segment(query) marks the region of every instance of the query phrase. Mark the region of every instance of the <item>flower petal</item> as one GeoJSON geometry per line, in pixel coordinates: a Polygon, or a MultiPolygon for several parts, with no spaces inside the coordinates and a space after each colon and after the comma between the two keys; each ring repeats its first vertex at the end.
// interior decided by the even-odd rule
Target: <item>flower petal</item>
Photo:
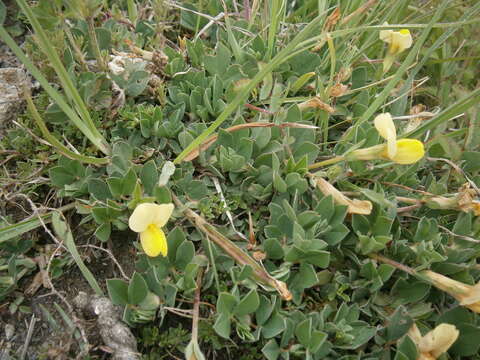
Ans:
{"type": "Polygon", "coordinates": [[[129,219],[129,226],[132,231],[137,232],[141,232],[147,229],[148,225],[154,223],[155,215],[157,210],[156,210],[159,205],[152,203],[142,203],[137,206],[134,210],[129,219]]]}
{"type": "Polygon", "coordinates": [[[480,303],[480,283],[477,283],[477,284],[471,287],[467,295],[461,298],[460,305],[471,305],[475,303],[480,303]]]}
{"type": "Polygon", "coordinates": [[[392,32],[389,52],[393,54],[398,54],[411,47],[413,43],[413,40],[411,35],[408,29],[403,29],[401,30],[392,32]]]}
{"type": "Polygon", "coordinates": [[[166,256],[168,251],[168,247],[165,235],[161,228],[160,228],[155,225],[151,224],[146,229],[146,230],[140,233],[140,239],[142,247],[144,251],[147,255],[151,257],[155,257],[159,255],[166,256]]]}
{"type": "Polygon", "coordinates": [[[387,140],[387,146],[388,158],[392,159],[395,155],[397,150],[396,137],[396,129],[391,116],[390,113],[384,113],[377,116],[374,120],[374,124],[381,137],[387,140]]]}
{"type": "Polygon", "coordinates": [[[153,224],[154,224],[160,228],[164,226],[170,218],[174,208],[174,205],[171,203],[167,204],[161,204],[156,206],[155,211],[154,221],[153,224]]]}
{"type": "Polygon", "coordinates": [[[433,345],[433,348],[429,351],[434,358],[438,358],[442,354],[446,352],[450,347],[457,339],[459,335],[459,332],[454,325],[442,323],[433,330],[427,333],[425,337],[431,337],[433,345]]]}
{"type": "Polygon", "coordinates": [[[331,195],[334,201],[339,204],[348,206],[347,212],[351,214],[358,214],[369,215],[371,212],[373,207],[371,202],[367,200],[350,199],[344,195],[331,184],[323,178],[317,177],[316,182],[317,186],[322,193],[327,196],[331,195]]]}
{"type": "Polygon", "coordinates": [[[377,130],[382,138],[387,139],[393,134],[396,138],[396,129],[391,116],[390,113],[384,113],[377,115],[374,120],[374,125],[377,130]]]}
{"type": "Polygon", "coordinates": [[[423,143],[421,141],[414,139],[401,139],[396,141],[397,151],[393,157],[388,157],[388,149],[385,156],[391,160],[399,164],[412,164],[420,160],[424,156],[425,152],[423,143]]]}
{"type": "MultiPolygon", "coordinates": [[[[393,30],[389,29],[387,30],[381,30],[379,33],[379,38],[383,41],[387,43],[389,43],[391,42],[391,38],[392,36],[393,30]]],[[[388,22],[384,22],[383,25],[388,25],[388,22]]]]}
{"type": "Polygon", "coordinates": [[[391,30],[381,30],[379,34],[380,39],[385,42],[387,43],[391,43],[392,35],[393,31],[391,30]]]}
{"type": "Polygon", "coordinates": [[[162,204],[160,205],[152,203],[142,203],[137,206],[133,212],[129,219],[129,226],[131,230],[137,232],[141,232],[145,230],[150,224],[154,224],[159,227],[163,227],[166,223],[170,217],[174,207],[173,204],[162,204]]]}

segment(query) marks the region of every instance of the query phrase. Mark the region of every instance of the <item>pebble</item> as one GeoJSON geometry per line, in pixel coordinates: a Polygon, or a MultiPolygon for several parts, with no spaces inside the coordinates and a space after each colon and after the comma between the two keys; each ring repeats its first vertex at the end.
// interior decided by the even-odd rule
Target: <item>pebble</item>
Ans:
{"type": "Polygon", "coordinates": [[[15,331],[15,327],[14,326],[10,324],[6,324],[5,327],[5,336],[7,341],[11,339],[13,336],[15,331]]]}
{"type": "Polygon", "coordinates": [[[0,128],[5,126],[8,121],[14,120],[23,108],[24,100],[22,94],[22,85],[31,86],[31,84],[23,70],[19,68],[0,68],[0,128]]]}

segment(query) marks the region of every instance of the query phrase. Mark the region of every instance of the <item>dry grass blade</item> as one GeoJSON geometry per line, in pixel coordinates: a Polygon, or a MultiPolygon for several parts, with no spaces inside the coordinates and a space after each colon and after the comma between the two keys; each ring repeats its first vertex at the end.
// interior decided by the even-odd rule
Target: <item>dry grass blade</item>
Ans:
{"type": "Polygon", "coordinates": [[[197,228],[211,239],[240,265],[248,265],[252,267],[254,278],[260,283],[276,289],[282,298],[289,301],[293,298],[285,283],[274,278],[257,262],[240,248],[217,230],[202,217],[184,205],[176,196],[172,194],[172,198],[176,205],[181,209],[186,216],[197,228]]]}

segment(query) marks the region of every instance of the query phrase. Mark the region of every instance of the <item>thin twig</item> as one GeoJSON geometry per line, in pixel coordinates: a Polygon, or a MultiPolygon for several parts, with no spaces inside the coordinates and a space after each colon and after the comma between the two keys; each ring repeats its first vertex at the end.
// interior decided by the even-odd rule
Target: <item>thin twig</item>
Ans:
{"type": "Polygon", "coordinates": [[[369,256],[373,259],[390,265],[407,273],[416,277],[417,273],[414,269],[403,264],[402,264],[378,254],[370,254],[369,256]]]}
{"type": "Polygon", "coordinates": [[[201,267],[200,269],[197,276],[196,284],[196,288],[195,292],[193,309],[192,328],[192,341],[197,342],[198,342],[198,327],[199,317],[200,303],[200,299],[202,280],[203,270],[201,267]]]}
{"type": "Polygon", "coordinates": [[[480,197],[480,190],[477,186],[475,182],[473,182],[459,166],[450,160],[443,158],[427,157],[426,159],[429,161],[441,161],[445,162],[455,169],[459,174],[463,175],[470,185],[477,193],[480,197]]]}
{"type": "Polygon", "coordinates": [[[35,314],[32,314],[32,316],[29,325],[25,341],[20,357],[20,360],[24,360],[27,352],[28,347],[32,337],[35,323],[36,321],[35,314]]]}
{"type": "Polygon", "coordinates": [[[343,19],[341,20],[340,24],[343,25],[347,23],[354,17],[366,11],[375,4],[378,0],[369,0],[368,2],[359,7],[354,11],[343,19]]]}
{"type": "Polygon", "coordinates": [[[468,236],[457,234],[453,232],[447,228],[441,225],[437,224],[438,227],[450,235],[456,237],[460,238],[460,239],[476,243],[480,243],[480,240],[478,240],[468,236]]]}
{"type": "Polygon", "coordinates": [[[422,203],[419,203],[417,204],[404,207],[401,207],[397,209],[397,214],[400,213],[409,212],[413,210],[415,210],[421,207],[422,207],[422,203]]]}
{"type": "Polygon", "coordinates": [[[103,251],[103,252],[107,253],[107,254],[110,258],[115,264],[118,268],[120,272],[122,277],[128,281],[131,279],[127,276],[122,267],[111,251],[107,249],[95,245],[89,244],[88,245],[84,245],[78,246],[76,247],[88,247],[103,251]]]}
{"type": "Polygon", "coordinates": [[[232,215],[229,209],[221,187],[219,182],[217,178],[212,176],[212,180],[217,191],[220,197],[220,199],[225,210],[225,213],[231,225],[234,232],[241,238],[246,241],[248,241],[247,240],[246,236],[237,230],[234,224],[232,215]]]}

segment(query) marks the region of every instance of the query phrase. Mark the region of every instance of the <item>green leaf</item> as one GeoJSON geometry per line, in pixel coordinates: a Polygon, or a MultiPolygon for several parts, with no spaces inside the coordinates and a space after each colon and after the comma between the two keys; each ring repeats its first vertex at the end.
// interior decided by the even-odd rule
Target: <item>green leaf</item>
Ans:
{"type": "Polygon", "coordinates": [[[203,60],[204,64],[206,70],[213,75],[218,75],[222,77],[230,64],[231,58],[231,53],[227,47],[220,42],[218,42],[216,50],[216,54],[212,56],[205,56],[203,60]]]}
{"type": "Polygon", "coordinates": [[[58,166],[51,168],[49,171],[49,176],[52,183],[54,185],[61,188],[66,185],[73,183],[77,178],[77,174],[73,173],[64,167],[62,166],[58,166]]]}
{"type": "Polygon", "coordinates": [[[280,243],[276,238],[269,238],[264,241],[263,246],[268,258],[273,259],[282,259],[284,255],[284,251],[283,248],[280,243]]]}
{"type": "Polygon", "coordinates": [[[46,224],[51,223],[51,217],[52,213],[48,213],[43,215],[40,215],[40,219],[37,217],[27,220],[21,221],[15,224],[10,225],[0,228],[0,243],[1,243],[14,238],[32,230],[42,226],[42,220],[46,224]]]}
{"type": "Polygon", "coordinates": [[[308,348],[312,353],[316,353],[321,347],[324,343],[328,337],[328,334],[324,332],[320,331],[313,331],[311,335],[311,338],[309,343],[308,348]]]}
{"type": "Polygon", "coordinates": [[[177,251],[179,247],[186,239],[185,235],[183,231],[180,227],[176,227],[171,231],[169,232],[167,236],[168,250],[168,255],[169,260],[171,263],[175,263],[177,255],[177,251]]]}
{"type": "Polygon", "coordinates": [[[154,160],[151,160],[146,163],[143,166],[139,176],[144,188],[145,192],[148,194],[153,195],[155,186],[158,180],[158,171],[154,160]]]}
{"type": "Polygon", "coordinates": [[[108,223],[104,223],[102,224],[96,229],[95,234],[96,237],[103,242],[107,242],[110,237],[111,233],[111,225],[108,221],[108,223]]]}
{"type": "Polygon", "coordinates": [[[122,195],[131,195],[134,191],[137,180],[137,177],[135,172],[132,167],[130,169],[123,179],[122,190],[122,195]]]}
{"type": "Polygon", "coordinates": [[[472,215],[469,211],[469,213],[464,213],[460,212],[458,216],[452,231],[456,234],[463,235],[467,236],[471,234],[472,230],[472,215]]]}
{"type": "Polygon", "coordinates": [[[477,160],[480,159],[480,152],[476,151],[464,151],[462,155],[461,159],[464,160],[463,169],[464,171],[474,173],[472,172],[480,171],[480,161],[477,160]]]}
{"type": "Polygon", "coordinates": [[[312,334],[312,319],[308,318],[297,325],[295,329],[295,335],[299,342],[304,346],[308,348],[312,334]]]}
{"type": "Polygon", "coordinates": [[[478,340],[480,337],[480,327],[472,324],[464,324],[457,324],[456,326],[460,333],[459,337],[449,350],[449,352],[458,356],[463,356],[468,357],[473,356],[477,354],[480,348],[480,343],[478,340]]]}
{"type": "Polygon", "coordinates": [[[128,288],[128,303],[133,305],[137,305],[143,301],[146,297],[148,293],[148,287],[146,282],[142,275],[137,272],[135,272],[130,281],[128,288]]]}
{"type": "Polygon", "coordinates": [[[229,293],[223,292],[219,295],[217,302],[217,312],[220,313],[230,314],[232,313],[234,308],[237,303],[237,298],[233,295],[229,293]]]}
{"type": "Polygon", "coordinates": [[[260,302],[258,291],[254,289],[252,289],[246,296],[242,298],[236,307],[235,306],[234,314],[239,317],[255,312],[259,306],[260,302]]]}
{"type": "Polygon", "coordinates": [[[281,350],[277,343],[273,338],[272,340],[268,341],[262,349],[262,354],[264,355],[267,360],[277,360],[280,354],[281,354],[281,350]]]}
{"type": "Polygon", "coordinates": [[[102,180],[93,178],[89,180],[88,185],[88,190],[91,195],[96,199],[101,201],[105,201],[108,199],[112,198],[112,195],[107,184],[102,180]]]}
{"type": "Polygon", "coordinates": [[[256,322],[258,325],[262,325],[268,320],[272,313],[274,309],[274,304],[272,304],[268,298],[261,294],[260,299],[260,303],[258,308],[256,311],[255,316],[256,322]]]}
{"type": "Polygon", "coordinates": [[[123,306],[128,304],[128,284],[124,280],[118,279],[107,279],[106,284],[107,282],[107,287],[109,295],[111,300],[114,305],[121,305],[123,306]]]}
{"type": "Polygon", "coordinates": [[[5,20],[7,12],[6,6],[4,5],[3,1],[0,0],[0,26],[3,26],[3,24],[5,20]]]}
{"type": "Polygon", "coordinates": [[[231,323],[230,314],[226,313],[220,313],[220,314],[217,318],[213,327],[217,334],[226,339],[229,339],[230,334],[231,330],[231,323]]]}
{"type": "Polygon", "coordinates": [[[120,198],[123,194],[123,178],[115,177],[111,177],[107,179],[107,183],[110,191],[114,198],[120,198]]]}
{"type": "Polygon", "coordinates": [[[390,342],[397,340],[406,334],[413,324],[414,322],[412,318],[409,314],[406,308],[402,306],[399,306],[391,317],[388,321],[388,325],[386,329],[386,340],[390,342]]]}
{"type": "Polygon", "coordinates": [[[183,241],[180,245],[176,251],[176,253],[175,266],[180,270],[184,270],[187,265],[191,262],[195,254],[195,249],[194,244],[190,241],[183,241]]]}
{"type": "Polygon", "coordinates": [[[416,360],[418,356],[417,346],[415,344],[410,338],[409,336],[405,336],[400,342],[398,346],[397,347],[397,353],[394,359],[395,360],[416,360]]]}
{"type": "Polygon", "coordinates": [[[273,171],[273,181],[274,189],[281,193],[285,192],[287,189],[287,185],[285,181],[282,178],[277,171],[273,171]]]}
{"type": "Polygon", "coordinates": [[[262,329],[262,333],[265,339],[269,339],[274,337],[278,335],[284,331],[286,327],[285,319],[280,315],[280,314],[276,313],[263,325],[262,329]]]}
{"type": "Polygon", "coordinates": [[[394,285],[392,289],[392,295],[398,299],[402,300],[405,304],[419,301],[424,298],[428,294],[430,289],[430,285],[421,281],[413,280],[408,281],[400,278],[394,285]]]}

